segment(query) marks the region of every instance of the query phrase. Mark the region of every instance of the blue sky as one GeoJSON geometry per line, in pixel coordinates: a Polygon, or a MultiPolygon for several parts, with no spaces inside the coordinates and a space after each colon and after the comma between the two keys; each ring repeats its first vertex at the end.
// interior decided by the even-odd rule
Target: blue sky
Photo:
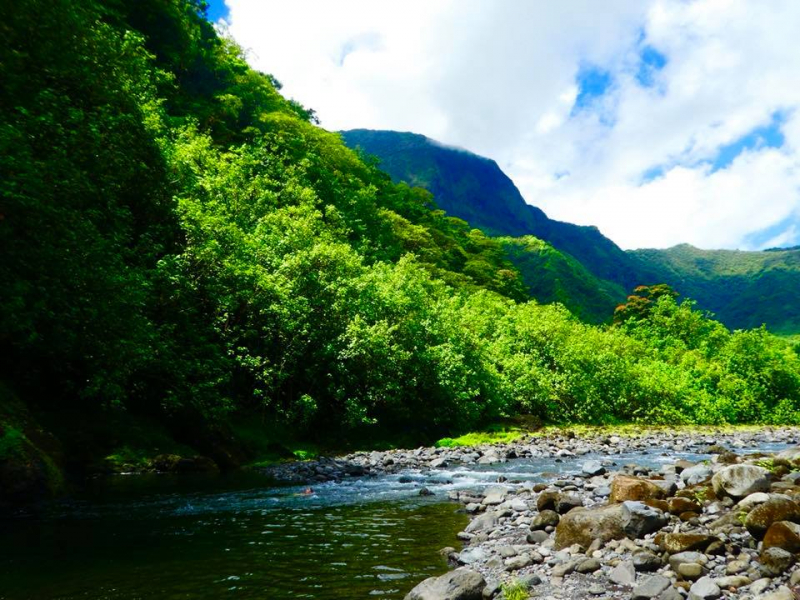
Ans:
{"type": "Polygon", "coordinates": [[[229,13],[228,9],[223,0],[206,0],[208,4],[207,16],[210,21],[215,22],[222,18],[226,18],[229,13]]]}
{"type": "MultiPolygon", "coordinates": [[[[554,2],[430,0],[318,2],[314,0],[228,0],[230,33],[246,50],[254,67],[273,74],[284,84],[283,92],[317,111],[323,127],[334,130],[360,127],[414,131],[495,159],[515,182],[529,203],[540,207],[555,219],[595,226],[625,248],[669,246],[684,242],[707,248],[752,248],[800,244],[800,53],[795,52],[800,3],[790,0],[760,3],[741,0],[607,0],[599,10],[595,0],[554,2]]],[[[214,19],[222,14],[225,4],[214,0],[208,15],[214,19]]]]}

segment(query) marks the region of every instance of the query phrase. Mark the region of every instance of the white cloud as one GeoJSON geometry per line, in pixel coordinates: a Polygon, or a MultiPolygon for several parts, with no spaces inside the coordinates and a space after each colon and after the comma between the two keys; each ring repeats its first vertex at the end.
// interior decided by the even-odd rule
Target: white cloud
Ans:
{"type": "Polygon", "coordinates": [[[368,0],[311,1],[227,0],[231,34],[247,49],[253,66],[273,74],[285,84],[284,92],[318,111],[324,126],[332,130],[362,127],[415,131],[496,159],[531,203],[541,207],[553,218],[597,226],[623,247],[664,246],[687,242],[703,247],[746,247],[748,235],[786,221],[788,225],[768,242],[797,243],[798,227],[786,220],[800,212],[800,54],[795,49],[800,3],[789,0],[758,3],[741,0],[665,0],[604,2],[601,9],[595,1],[541,2],[478,0],[407,0],[399,3],[368,0]],[[782,129],[787,143],[780,149],[755,147],[713,173],[706,161],[715,158],[719,148],[768,123],[777,110],[789,116],[782,129]],[[573,112],[578,70],[589,63],[612,72],[614,84],[589,110],[573,112]],[[669,62],[653,74],[654,86],[645,88],[635,78],[644,46],[655,47],[669,62]],[[659,165],[666,169],[661,177],[642,183],[642,173],[659,165]]]}

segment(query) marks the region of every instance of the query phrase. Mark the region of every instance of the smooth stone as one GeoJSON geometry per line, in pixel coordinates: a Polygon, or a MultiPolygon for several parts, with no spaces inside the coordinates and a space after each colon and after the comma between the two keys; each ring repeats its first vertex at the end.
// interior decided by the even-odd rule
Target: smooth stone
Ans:
{"type": "Polygon", "coordinates": [[[785,586],[781,586],[776,590],[768,594],[760,596],[759,600],[795,600],[796,598],[795,594],[793,593],[791,589],[785,586]]]}
{"type": "Polygon", "coordinates": [[[708,465],[702,464],[698,464],[683,470],[680,474],[680,476],[683,482],[690,486],[696,485],[702,483],[713,476],[713,470],[708,465]]]}
{"type": "Polygon", "coordinates": [[[606,471],[605,467],[597,460],[591,460],[584,462],[581,468],[583,474],[589,476],[596,476],[604,474],[606,471]]]}
{"type": "Polygon", "coordinates": [[[636,574],[633,563],[630,561],[623,561],[613,568],[609,575],[609,579],[613,582],[619,584],[617,585],[631,586],[635,583],[636,578],[636,574]]]}
{"type": "Polygon", "coordinates": [[[683,563],[678,566],[677,572],[683,579],[693,581],[699,579],[703,573],[703,566],[697,563],[683,563]]]}
{"type": "Polygon", "coordinates": [[[405,596],[404,600],[482,600],[482,593],[487,584],[480,574],[470,569],[460,568],[439,577],[431,577],[420,583],[405,596]]]}
{"type": "Polygon", "coordinates": [[[789,552],[777,547],[771,547],[762,551],[759,558],[761,564],[765,572],[773,576],[777,576],[783,574],[794,562],[794,556],[789,552]]]}
{"type": "Polygon", "coordinates": [[[655,575],[646,578],[634,588],[631,596],[631,600],[649,600],[656,597],[671,586],[670,580],[660,575],[655,575]]]}
{"type": "Polygon", "coordinates": [[[721,596],[721,591],[718,585],[709,577],[702,577],[692,585],[689,591],[689,600],[713,600],[721,596]]]}
{"type": "Polygon", "coordinates": [[[712,477],[712,486],[717,497],[729,496],[735,499],[740,499],[756,492],[768,492],[770,487],[768,470],[754,465],[734,465],[723,468],[712,477]]]}

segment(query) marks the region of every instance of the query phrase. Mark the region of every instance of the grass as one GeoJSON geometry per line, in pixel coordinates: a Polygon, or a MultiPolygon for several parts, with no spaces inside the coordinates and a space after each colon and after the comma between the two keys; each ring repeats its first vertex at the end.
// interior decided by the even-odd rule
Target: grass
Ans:
{"type": "Polygon", "coordinates": [[[517,580],[513,580],[513,581],[505,583],[501,586],[502,593],[505,600],[526,600],[530,597],[529,592],[523,583],[517,580]]]}
{"type": "Polygon", "coordinates": [[[489,427],[484,431],[468,433],[454,438],[447,437],[439,440],[435,443],[435,447],[442,447],[446,448],[450,447],[471,446],[490,444],[507,443],[515,441],[525,435],[528,431],[516,426],[494,425],[489,427]]]}

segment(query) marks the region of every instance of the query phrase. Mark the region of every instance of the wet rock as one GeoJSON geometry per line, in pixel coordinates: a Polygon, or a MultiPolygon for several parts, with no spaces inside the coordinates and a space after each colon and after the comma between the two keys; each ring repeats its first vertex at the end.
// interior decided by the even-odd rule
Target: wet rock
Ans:
{"type": "Polygon", "coordinates": [[[772,496],[767,501],[756,506],[748,513],[744,524],[750,534],[757,539],[763,538],[770,526],[774,523],[780,521],[800,521],[800,506],[794,501],[784,497],[776,496],[772,496]]]}
{"type": "Polygon", "coordinates": [[[692,585],[689,591],[689,600],[713,600],[721,596],[721,591],[718,585],[709,577],[702,577],[692,585]]]}
{"type": "Polygon", "coordinates": [[[722,469],[712,477],[712,484],[715,494],[719,497],[729,496],[735,499],[740,499],[752,493],[769,491],[770,487],[769,478],[769,471],[765,468],[752,465],[732,465],[722,469]]]}
{"type": "Polygon", "coordinates": [[[460,568],[439,577],[434,577],[426,579],[405,596],[405,600],[482,600],[482,593],[487,584],[480,574],[475,571],[464,568],[460,568]]]}
{"type": "Polygon", "coordinates": [[[759,560],[763,568],[764,572],[772,576],[782,575],[794,562],[794,556],[789,552],[777,547],[771,547],[762,551],[760,555],[759,560]]]}
{"type": "Polygon", "coordinates": [[[543,510],[533,518],[530,528],[533,531],[542,530],[549,526],[557,526],[560,520],[560,516],[554,510],[543,510]]]}
{"type": "Polygon", "coordinates": [[[634,588],[631,596],[631,600],[649,600],[657,597],[663,592],[669,588],[671,584],[670,580],[660,575],[655,575],[643,579],[641,583],[634,588]]]}
{"type": "Polygon", "coordinates": [[[605,467],[597,460],[591,460],[584,462],[581,468],[584,475],[589,476],[594,476],[603,475],[606,471],[605,467]]]}
{"type": "Polygon", "coordinates": [[[778,547],[793,553],[800,552],[800,525],[789,521],[779,521],[772,524],[765,534],[763,541],[763,548],[778,547]]]}
{"type": "Polygon", "coordinates": [[[422,496],[433,496],[434,494],[432,491],[425,487],[424,486],[421,490],[420,488],[419,495],[422,496]]]}
{"type": "Polygon", "coordinates": [[[615,503],[627,501],[640,501],[652,499],[662,499],[666,496],[666,492],[659,486],[647,480],[623,475],[619,475],[612,480],[610,502],[615,503]]]}

